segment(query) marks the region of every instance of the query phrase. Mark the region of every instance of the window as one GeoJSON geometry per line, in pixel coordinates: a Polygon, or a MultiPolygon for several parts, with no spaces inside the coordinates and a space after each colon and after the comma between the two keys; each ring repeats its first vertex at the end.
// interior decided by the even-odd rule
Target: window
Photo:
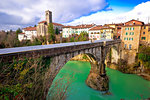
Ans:
{"type": "Polygon", "coordinates": [[[129,28],[125,28],[125,30],[129,30],[129,28]]]}
{"type": "Polygon", "coordinates": [[[134,35],[134,32],[130,32],[130,35],[134,35]]]}
{"type": "Polygon", "coordinates": [[[124,46],[125,50],[127,48],[127,44],[125,44],[124,46]]]}
{"type": "Polygon", "coordinates": [[[128,32],[126,32],[126,35],[128,35],[128,32]]]}
{"type": "Polygon", "coordinates": [[[131,26],[130,30],[134,30],[133,26],[132,28],[131,26]]]}
{"type": "Polygon", "coordinates": [[[124,40],[128,40],[128,38],[124,38],[124,40]]]}
{"type": "Polygon", "coordinates": [[[142,33],[145,34],[145,32],[142,33]]]}
{"type": "Polygon", "coordinates": [[[141,40],[146,40],[146,37],[142,37],[141,40]]]}
{"type": "Polygon", "coordinates": [[[133,38],[130,38],[128,39],[133,41],[133,38]]]}
{"type": "Polygon", "coordinates": [[[146,29],[146,26],[144,26],[144,29],[146,29]]]}
{"type": "Polygon", "coordinates": [[[134,35],[134,32],[132,32],[132,35],[134,35]]]}
{"type": "Polygon", "coordinates": [[[130,51],[132,49],[132,45],[130,43],[129,48],[130,51]]]}

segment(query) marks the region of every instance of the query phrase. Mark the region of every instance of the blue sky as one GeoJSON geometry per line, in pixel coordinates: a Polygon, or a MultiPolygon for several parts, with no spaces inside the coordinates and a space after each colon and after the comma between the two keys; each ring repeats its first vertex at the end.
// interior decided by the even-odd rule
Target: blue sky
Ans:
{"type": "Polygon", "coordinates": [[[131,10],[132,9],[139,4],[143,3],[141,2],[146,2],[150,0],[108,0],[109,4],[111,5],[109,6],[121,8],[126,8],[127,10],[131,10]]]}
{"type": "Polygon", "coordinates": [[[16,29],[20,27],[32,26],[36,24],[40,21],[45,20],[45,11],[50,9],[53,13],[53,22],[56,22],[64,24],[70,24],[72,25],[84,23],[84,24],[97,23],[95,24],[115,23],[129,21],[127,20],[133,19],[140,18],[141,21],[147,22],[147,17],[150,16],[149,12],[150,12],[149,8],[150,6],[150,1],[146,0],[3,0],[0,4],[0,30],[4,29],[2,30],[16,29]]]}

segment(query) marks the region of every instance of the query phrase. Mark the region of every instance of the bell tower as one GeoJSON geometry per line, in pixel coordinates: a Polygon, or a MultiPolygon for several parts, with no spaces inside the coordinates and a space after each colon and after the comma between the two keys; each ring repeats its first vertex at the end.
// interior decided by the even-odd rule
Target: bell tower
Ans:
{"type": "Polygon", "coordinates": [[[46,20],[47,24],[52,23],[52,12],[48,10],[46,11],[45,12],[46,16],[46,20]]]}

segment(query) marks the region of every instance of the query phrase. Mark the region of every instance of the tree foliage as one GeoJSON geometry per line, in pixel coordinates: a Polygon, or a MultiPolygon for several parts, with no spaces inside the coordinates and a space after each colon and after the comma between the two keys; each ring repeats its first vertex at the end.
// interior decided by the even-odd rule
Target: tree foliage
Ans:
{"type": "Polygon", "coordinates": [[[43,95],[45,90],[44,89],[44,83],[46,79],[42,77],[44,77],[46,73],[46,72],[48,69],[50,62],[50,58],[44,59],[43,57],[40,57],[36,58],[22,58],[19,60],[14,60],[12,63],[8,62],[2,62],[2,60],[1,59],[0,66],[0,77],[1,81],[0,86],[0,100],[3,100],[3,98],[9,98],[9,100],[23,100],[24,97],[27,100],[36,100],[41,98],[42,99],[44,95],[43,95]]]}
{"type": "Polygon", "coordinates": [[[88,37],[88,33],[86,32],[81,32],[79,36],[79,39],[77,40],[82,41],[86,41],[88,37]]]}
{"type": "Polygon", "coordinates": [[[56,26],[55,34],[58,35],[60,33],[58,28],[56,26]]]}
{"type": "Polygon", "coordinates": [[[139,49],[138,58],[139,60],[142,64],[143,65],[145,66],[143,67],[150,68],[150,47],[144,46],[140,46],[139,49]]]}
{"type": "Polygon", "coordinates": [[[22,33],[22,31],[19,27],[16,31],[16,34],[21,33],[22,33]]]}
{"type": "Polygon", "coordinates": [[[53,25],[51,22],[48,26],[48,33],[49,39],[48,40],[49,42],[53,41],[54,44],[55,40],[55,34],[54,30],[53,25]]]}

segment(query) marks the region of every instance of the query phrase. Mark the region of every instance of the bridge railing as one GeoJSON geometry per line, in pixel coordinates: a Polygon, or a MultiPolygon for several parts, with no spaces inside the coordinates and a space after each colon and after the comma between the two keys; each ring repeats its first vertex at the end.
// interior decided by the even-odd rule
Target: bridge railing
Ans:
{"type": "Polygon", "coordinates": [[[0,56],[7,54],[18,53],[20,53],[32,51],[36,51],[39,50],[37,51],[51,49],[60,48],[69,47],[78,46],[82,46],[80,47],[81,49],[83,45],[87,45],[85,46],[91,45],[88,47],[92,47],[92,45],[95,46],[92,44],[99,44],[97,43],[103,44],[104,41],[106,41],[106,45],[108,45],[113,43],[122,42],[119,40],[114,40],[111,39],[107,40],[96,40],[92,42],[90,41],[84,41],[78,42],[64,43],[57,44],[43,45],[32,46],[20,47],[10,48],[0,49],[0,56]]]}

